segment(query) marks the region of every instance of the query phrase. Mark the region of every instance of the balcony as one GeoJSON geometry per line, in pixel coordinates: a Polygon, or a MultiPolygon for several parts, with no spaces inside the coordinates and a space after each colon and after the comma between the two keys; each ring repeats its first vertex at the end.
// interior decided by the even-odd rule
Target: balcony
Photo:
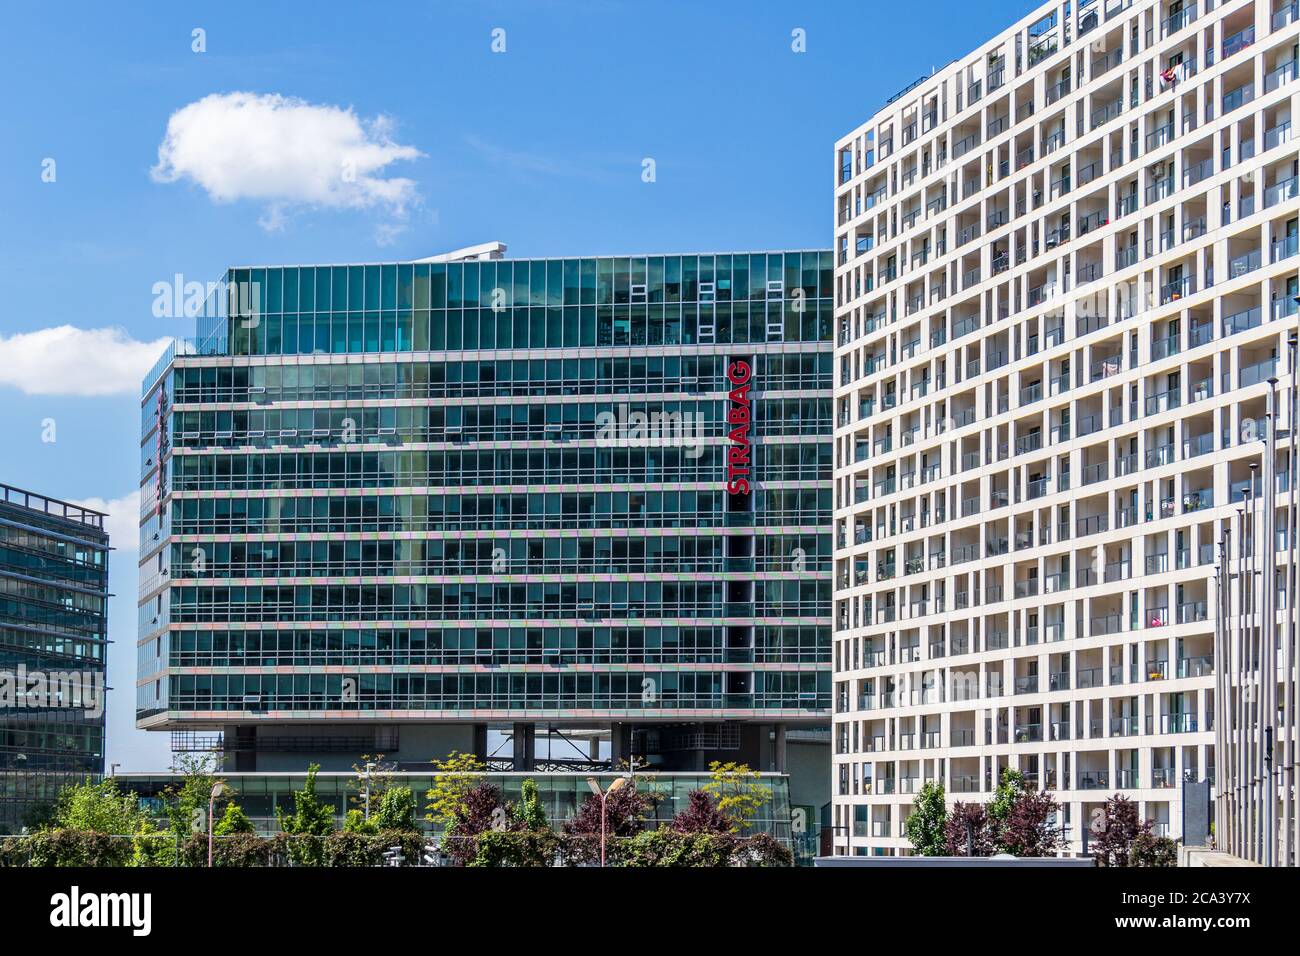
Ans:
{"type": "Polygon", "coordinates": [[[1157,179],[1152,185],[1147,187],[1147,204],[1156,203],[1168,196],[1174,195],[1174,176],[1167,176],[1163,179],[1157,179]]]}
{"type": "Polygon", "coordinates": [[[1285,62],[1265,75],[1264,89],[1265,93],[1271,92],[1282,85],[1295,79],[1297,72],[1297,61],[1293,59],[1285,62]]]}
{"type": "Polygon", "coordinates": [[[1198,721],[1195,714],[1166,714],[1161,716],[1160,725],[1160,732],[1165,734],[1172,733],[1195,733],[1198,729],[1198,721]]]}
{"type": "Polygon", "coordinates": [[[1175,126],[1172,121],[1148,132],[1145,139],[1146,151],[1150,152],[1172,141],[1175,135],[1175,126]]]}
{"type": "Polygon", "coordinates": [[[1278,361],[1275,357],[1241,368],[1238,387],[1246,388],[1266,381],[1277,374],[1278,361]]]}
{"type": "Polygon", "coordinates": [[[1110,789],[1109,776],[1108,771],[1084,771],[1079,773],[1079,781],[1078,788],[1082,790],[1105,790],[1110,789]]]}
{"type": "Polygon", "coordinates": [[[1248,82],[1224,95],[1222,101],[1222,113],[1226,114],[1254,100],[1255,94],[1254,82],[1248,82]]]}
{"type": "Polygon", "coordinates": [[[1161,306],[1176,301],[1190,294],[1195,291],[1195,285],[1191,276],[1185,276],[1168,282],[1161,286],[1159,291],[1161,306]]]}
{"type": "Polygon", "coordinates": [[[1257,249],[1241,254],[1230,259],[1228,272],[1229,278],[1237,278],[1248,274],[1261,267],[1261,251],[1257,249]]]}
{"type": "Polygon", "coordinates": [[[1221,57],[1225,59],[1252,45],[1255,41],[1256,34],[1255,27],[1252,25],[1226,38],[1223,42],[1221,57]]]}
{"type": "Polygon", "coordinates": [[[1297,177],[1293,176],[1278,182],[1264,190],[1264,208],[1269,208],[1279,203],[1294,199],[1299,195],[1297,188],[1297,177]]]}

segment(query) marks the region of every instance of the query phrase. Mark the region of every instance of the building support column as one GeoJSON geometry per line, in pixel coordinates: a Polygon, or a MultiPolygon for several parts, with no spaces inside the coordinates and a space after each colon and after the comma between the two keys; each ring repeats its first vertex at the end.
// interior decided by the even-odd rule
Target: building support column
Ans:
{"type": "Polygon", "coordinates": [[[779,773],[787,773],[787,746],[786,723],[778,723],[773,726],[773,736],[772,740],[773,748],[772,756],[773,770],[779,773]]]}
{"type": "Polygon", "coordinates": [[[472,753],[481,761],[486,761],[488,755],[487,732],[487,724],[476,723],[471,725],[472,733],[472,753]]]}
{"type": "Polygon", "coordinates": [[[629,745],[626,732],[629,726],[621,722],[611,722],[610,727],[610,761],[611,769],[617,771],[620,761],[630,760],[629,745]]]}
{"type": "Polygon", "coordinates": [[[515,722],[513,726],[512,736],[513,754],[513,770],[518,771],[530,771],[534,769],[535,759],[535,724],[527,722],[515,722]]]}

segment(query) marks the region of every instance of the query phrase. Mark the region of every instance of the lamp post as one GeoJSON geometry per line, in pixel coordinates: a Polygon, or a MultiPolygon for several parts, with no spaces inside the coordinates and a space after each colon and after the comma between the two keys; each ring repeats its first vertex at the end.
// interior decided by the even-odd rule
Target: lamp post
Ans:
{"type": "Polygon", "coordinates": [[[208,823],[208,867],[211,868],[213,864],[214,827],[214,810],[216,798],[222,795],[225,790],[224,782],[218,781],[213,786],[210,795],[208,823]]]}
{"type": "Polygon", "coordinates": [[[606,864],[607,807],[608,797],[627,783],[629,778],[621,776],[612,781],[607,790],[602,790],[598,780],[594,777],[589,777],[587,781],[590,788],[600,798],[601,810],[600,863],[602,869],[606,864]]]}

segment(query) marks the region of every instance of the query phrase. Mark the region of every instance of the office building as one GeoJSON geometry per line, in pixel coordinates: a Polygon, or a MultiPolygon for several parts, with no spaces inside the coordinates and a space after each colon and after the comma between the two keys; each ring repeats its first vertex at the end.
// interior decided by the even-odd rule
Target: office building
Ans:
{"type": "Polygon", "coordinates": [[[15,832],[43,812],[64,782],[103,772],[105,751],[108,538],[104,529],[105,514],[0,483],[0,832],[15,832]]]}
{"type": "Polygon", "coordinates": [[[456,749],[489,757],[494,770],[617,766],[635,754],[660,770],[703,770],[709,760],[735,760],[802,779],[823,798],[791,796],[815,813],[828,801],[830,683],[831,253],[827,251],[510,260],[498,242],[418,262],[230,269],[195,338],[172,346],[143,384],[138,727],[172,732],[176,749],[219,749],[230,771],[345,770],[364,754],[382,753],[403,769],[418,769],[456,749]]]}

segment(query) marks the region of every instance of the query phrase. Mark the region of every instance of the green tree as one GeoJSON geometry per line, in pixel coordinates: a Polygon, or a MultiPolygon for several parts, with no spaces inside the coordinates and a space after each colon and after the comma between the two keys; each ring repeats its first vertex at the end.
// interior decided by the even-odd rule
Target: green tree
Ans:
{"type": "Polygon", "coordinates": [[[486,766],[475,754],[452,751],[445,760],[433,760],[432,764],[437,774],[433,785],[425,795],[428,802],[426,818],[446,830],[455,824],[458,812],[463,808],[468,795],[482,783],[486,766]]]}
{"type": "MultiPolygon", "coordinates": [[[[177,754],[177,768],[181,777],[179,784],[169,785],[162,793],[170,829],[181,840],[187,839],[192,833],[206,832],[208,824],[207,818],[213,788],[220,779],[216,774],[220,760],[215,754],[177,754]]],[[[228,800],[234,792],[227,787],[224,799],[228,800]]]]}
{"type": "Polygon", "coordinates": [[[152,829],[149,816],[140,809],[138,797],[133,793],[123,793],[115,779],[110,778],[97,783],[86,782],[64,786],[56,798],[54,812],[45,830],[75,830],[114,835],[134,835],[143,828],[152,829]]]}
{"type": "Polygon", "coordinates": [[[411,787],[401,786],[388,787],[379,799],[378,806],[372,817],[378,831],[398,831],[409,832],[418,830],[415,820],[417,802],[411,787]]]}
{"type": "Polygon", "coordinates": [[[944,833],[948,817],[943,784],[937,781],[927,781],[914,799],[911,812],[904,824],[905,834],[920,856],[941,856],[947,854],[947,841],[944,833]]]}
{"type": "Polygon", "coordinates": [[[251,821],[239,805],[233,801],[226,803],[223,815],[215,825],[214,832],[215,836],[229,836],[237,834],[249,834],[254,833],[255,829],[251,821]]]}
{"type": "Polygon", "coordinates": [[[277,821],[281,830],[290,837],[289,850],[291,858],[297,865],[320,866],[323,859],[323,838],[332,832],[334,827],[334,809],[316,797],[316,777],[320,766],[312,763],[309,767],[303,791],[294,791],[294,813],[287,816],[280,807],[276,808],[277,821]]]}
{"type": "Polygon", "coordinates": [[[370,835],[378,833],[378,827],[374,820],[366,820],[363,810],[351,808],[346,811],[343,828],[343,832],[370,835]]]}
{"type": "MultiPolygon", "coordinates": [[[[158,831],[147,813],[140,808],[138,797],[133,793],[121,791],[116,780],[111,778],[96,784],[88,782],[64,786],[56,799],[54,812],[44,832],[67,846],[90,839],[92,834],[108,837],[131,837],[129,844],[125,839],[109,840],[108,856],[115,861],[112,865],[148,866],[170,864],[174,854],[174,839],[164,831],[158,831]]],[[[59,850],[54,854],[56,858],[65,858],[65,850],[59,850]]]]}
{"type": "Polygon", "coordinates": [[[994,827],[998,828],[1004,825],[1010,816],[1016,801],[1024,788],[1024,777],[1020,771],[1009,768],[1003,770],[999,783],[987,808],[988,817],[994,827]]]}
{"type": "Polygon", "coordinates": [[[769,789],[760,780],[760,774],[742,763],[713,761],[709,765],[711,780],[700,789],[712,797],[717,807],[732,823],[731,832],[738,833],[748,829],[758,812],[771,796],[769,789]]]}
{"type": "Polygon", "coordinates": [[[550,829],[545,809],[542,803],[536,782],[530,778],[523,782],[521,801],[516,808],[516,819],[524,830],[538,832],[550,829]]]}

